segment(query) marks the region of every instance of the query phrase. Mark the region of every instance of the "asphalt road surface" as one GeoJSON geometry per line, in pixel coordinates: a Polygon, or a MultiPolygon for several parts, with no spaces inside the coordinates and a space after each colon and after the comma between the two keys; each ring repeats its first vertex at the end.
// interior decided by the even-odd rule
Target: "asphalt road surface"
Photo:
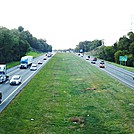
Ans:
{"type": "Polygon", "coordinates": [[[86,60],[87,55],[82,56],[84,57],[79,56],[84,59],[91,64],[96,67],[100,69],[112,77],[116,79],[125,85],[134,90],[134,72],[131,72],[124,69],[111,64],[108,64],[110,63],[103,61],[105,62],[104,67],[105,65],[105,68],[101,68],[99,67],[100,63],[101,60],[97,60],[95,64],[92,64],[91,62],[93,59],[92,55],[89,60],[86,60]]]}
{"type": "Polygon", "coordinates": [[[0,112],[2,112],[12,100],[23,88],[41,69],[51,58],[52,57],[47,58],[47,60],[43,60],[44,55],[40,56],[34,59],[33,62],[33,63],[37,64],[37,70],[35,71],[30,71],[30,68],[25,69],[21,69],[20,70],[19,65],[7,70],[7,73],[9,77],[10,80],[12,76],[16,74],[20,75],[22,78],[22,83],[19,85],[13,85],[15,86],[10,85],[9,80],[1,84],[0,85],[0,92],[2,92],[2,101],[0,105],[0,112]],[[42,60],[42,64],[38,64],[39,59],[41,62],[42,60]]]}

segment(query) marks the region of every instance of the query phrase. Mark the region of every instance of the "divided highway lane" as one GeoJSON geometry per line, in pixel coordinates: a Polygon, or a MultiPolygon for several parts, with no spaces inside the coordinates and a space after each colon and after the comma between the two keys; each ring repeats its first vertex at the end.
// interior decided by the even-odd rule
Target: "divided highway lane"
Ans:
{"type": "MultiPolygon", "coordinates": [[[[100,68],[100,69],[108,74],[112,77],[115,78],[122,83],[132,89],[134,89],[134,78],[133,80],[134,76],[134,73],[124,69],[110,64],[106,62],[105,63],[105,68],[100,68]]],[[[92,64],[95,66],[99,68],[100,62],[102,60],[97,60],[96,64],[92,64]]],[[[91,60],[94,58],[92,57],[88,60],[87,61],[91,63],[91,60]]],[[[86,60],[86,56],[85,54],[83,58],[86,60]]]]}
{"type": "Polygon", "coordinates": [[[113,77],[117,79],[124,84],[133,89],[134,89],[134,79],[133,81],[134,73],[132,72],[131,72],[119,67],[117,67],[113,65],[106,63],[105,66],[106,66],[104,70],[102,70],[109,74],[113,77]]]}
{"type": "Polygon", "coordinates": [[[6,107],[12,100],[23,88],[41,69],[51,58],[50,56],[47,60],[43,60],[44,55],[39,57],[38,57],[34,59],[33,63],[37,64],[37,70],[35,71],[30,71],[30,69],[29,68],[25,69],[20,69],[19,66],[16,66],[12,68],[7,70],[9,77],[9,79],[14,75],[17,74],[21,75],[22,79],[22,83],[20,85],[16,85],[12,86],[9,84],[9,80],[5,82],[5,83],[0,84],[0,91],[1,91],[3,96],[2,97],[2,103],[0,105],[0,112],[3,111],[4,107],[5,109],[6,107]],[[42,61],[43,64],[38,64],[39,59],[41,61],[42,61]]]}

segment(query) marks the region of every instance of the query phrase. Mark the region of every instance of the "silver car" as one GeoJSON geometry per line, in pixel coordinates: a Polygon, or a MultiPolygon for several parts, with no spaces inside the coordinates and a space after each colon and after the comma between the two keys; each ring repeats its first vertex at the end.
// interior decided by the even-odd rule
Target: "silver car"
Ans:
{"type": "Polygon", "coordinates": [[[31,71],[33,71],[37,70],[37,65],[36,64],[32,64],[30,68],[31,71]]]}

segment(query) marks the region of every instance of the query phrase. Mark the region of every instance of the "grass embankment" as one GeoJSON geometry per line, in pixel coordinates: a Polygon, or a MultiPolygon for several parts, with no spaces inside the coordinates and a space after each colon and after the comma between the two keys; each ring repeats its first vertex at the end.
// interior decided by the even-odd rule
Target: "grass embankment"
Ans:
{"type": "Polygon", "coordinates": [[[130,67],[122,65],[115,63],[111,62],[107,62],[109,63],[122,68],[132,72],[134,72],[134,67],[130,67]]]}
{"type": "Polygon", "coordinates": [[[56,54],[47,64],[29,83],[22,91],[12,102],[0,115],[0,133],[17,134],[80,134],[78,133],[87,134],[129,134],[134,133],[134,91],[126,87],[120,83],[106,75],[98,69],[86,62],[81,58],[74,56],[76,55],[63,53],[61,54],[56,54]]]}
{"type": "MultiPolygon", "coordinates": [[[[32,51],[28,52],[26,55],[28,56],[29,55],[34,57],[35,58],[45,53],[39,53],[32,51]]],[[[15,61],[17,62],[13,62],[7,63],[7,68],[10,68],[16,66],[20,64],[20,61],[15,61]]]]}
{"type": "MultiPolygon", "coordinates": [[[[121,65],[113,62],[105,61],[108,62],[110,64],[112,64],[116,66],[120,67],[129,71],[134,72],[134,67],[132,67],[121,65]]],[[[84,54],[91,55],[95,56],[95,52],[93,51],[89,52],[87,52],[84,54]]],[[[127,62],[126,63],[127,65],[127,62]]]]}

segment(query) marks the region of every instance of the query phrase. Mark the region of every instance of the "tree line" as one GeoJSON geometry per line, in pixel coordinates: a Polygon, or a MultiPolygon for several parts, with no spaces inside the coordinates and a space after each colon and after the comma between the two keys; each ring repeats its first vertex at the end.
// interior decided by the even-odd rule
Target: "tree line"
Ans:
{"type": "Polygon", "coordinates": [[[102,45],[103,41],[102,43],[102,40],[95,40],[91,41],[82,41],[78,43],[80,44],[76,45],[75,52],[80,52],[80,51],[84,52],[88,52],[93,50],[102,45]]]}
{"type": "MultiPolygon", "coordinates": [[[[114,62],[119,64],[120,63],[119,58],[121,56],[127,56],[127,66],[134,66],[134,33],[132,31],[130,32],[126,35],[125,34],[122,38],[121,36],[117,42],[116,42],[111,46],[106,46],[104,45],[104,41],[102,40],[87,41],[79,42],[80,43],[76,46],[75,50],[76,52],[80,52],[81,48],[82,49],[84,53],[85,52],[94,51],[96,56],[101,59],[103,59],[109,61],[114,62]]],[[[125,64],[125,62],[124,62],[121,64],[125,64]]]]}
{"type": "Polygon", "coordinates": [[[31,34],[28,30],[26,31],[23,30],[25,29],[21,26],[19,26],[18,29],[13,29],[9,30],[8,28],[4,27],[0,27],[0,63],[4,63],[4,64],[8,62],[17,61],[29,51],[32,50],[39,52],[51,52],[52,50],[52,46],[48,44],[47,43],[45,39],[38,39],[31,34]]]}
{"type": "MultiPolygon", "coordinates": [[[[134,66],[134,33],[132,32],[127,33],[129,34],[122,36],[124,37],[120,37],[118,41],[116,42],[111,46],[102,46],[99,48],[97,48],[97,51],[96,51],[99,58],[109,61],[114,62],[119,64],[120,63],[119,58],[121,56],[127,56],[127,66],[132,66],[130,67],[134,66]]],[[[125,64],[125,62],[122,62],[122,64],[125,64]]]]}

